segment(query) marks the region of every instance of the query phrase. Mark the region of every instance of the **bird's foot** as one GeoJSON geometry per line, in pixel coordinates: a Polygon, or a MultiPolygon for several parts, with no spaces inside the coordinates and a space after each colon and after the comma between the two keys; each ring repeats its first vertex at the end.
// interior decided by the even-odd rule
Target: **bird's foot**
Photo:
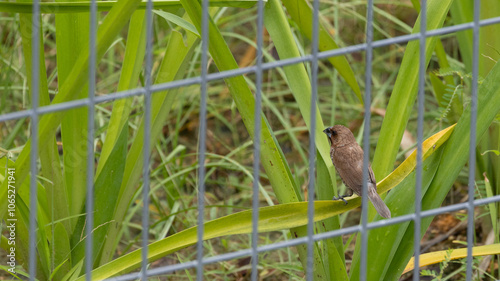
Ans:
{"type": "Polygon", "coordinates": [[[345,195],[343,196],[338,196],[340,197],[333,196],[333,200],[342,200],[345,204],[346,206],[348,202],[343,198],[348,197],[350,197],[345,195]]]}

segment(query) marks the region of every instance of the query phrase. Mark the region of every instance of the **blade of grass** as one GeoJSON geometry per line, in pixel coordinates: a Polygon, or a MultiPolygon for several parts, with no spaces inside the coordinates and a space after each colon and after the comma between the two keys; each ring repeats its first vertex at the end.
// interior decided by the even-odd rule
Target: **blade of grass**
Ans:
{"type": "MultiPolygon", "coordinates": [[[[472,72],[472,50],[473,34],[471,28],[463,31],[457,32],[456,35],[460,51],[462,55],[462,60],[464,64],[467,71],[472,72]]],[[[455,25],[459,24],[473,21],[473,2],[465,0],[455,0],[450,8],[450,14],[455,25]]]]}
{"type": "MultiPolygon", "coordinates": [[[[291,58],[301,56],[297,48],[291,31],[281,6],[277,0],[271,0],[266,5],[264,12],[264,23],[272,39],[281,59],[291,58]]],[[[306,70],[303,64],[297,64],[284,67],[283,69],[290,87],[305,121],[310,130],[311,91],[309,78],[306,70]]],[[[331,187],[335,187],[334,182],[336,182],[333,166],[330,156],[330,146],[323,132],[325,126],[318,108],[316,108],[317,124],[315,129],[317,150],[321,156],[321,159],[329,170],[331,184],[323,189],[329,190],[328,200],[335,194],[331,187]]]]}
{"type": "MultiPolygon", "coordinates": [[[[60,161],[55,136],[50,136],[47,141],[47,145],[45,149],[39,151],[42,171],[43,175],[47,179],[44,183],[45,189],[42,191],[49,201],[49,204],[43,204],[44,209],[38,209],[39,214],[45,213],[50,214],[51,217],[59,219],[68,216],[68,210],[64,189],[64,185],[62,173],[59,165],[60,161]]],[[[32,76],[32,24],[32,17],[29,15],[20,15],[20,27],[22,40],[23,54],[26,65],[28,84],[31,90],[32,76]]],[[[50,98],[49,94],[45,64],[44,47],[41,30],[40,30],[40,41],[39,70],[39,101],[41,106],[50,104],[50,98]]],[[[44,261],[38,265],[39,271],[43,271],[46,276],[54,266],[54,261],[50,251],[46,249],[47,243],[40,243],[38,248],[40,256],[39,261],[44,261]]],[[[45,228],[40,226],[38,234],[41,237],[46,237],[45,228]]],[[[42,241],[50,241],[52,246],[55,247],[55,241],[51,239],[42,239],[42,241]]],[[[41,29],[41,19],[37,25],[41,29]]],[[[21,243],[27,243],[28,240],[21,240],[21,243]]],[[[48,235],[52,237],[50,229],[48,235]]],[[[70,226],[67,221],[65,226],[70,226]]],[[[38,194],[43,199],[43,195],[38,194]]],[[[29,90],[30,96],[32,91],[29,90]]]]}
{"type": "Polygon", "coordinates": [[[72,263],[70,259],[71,257],[71,251],[70,240],[66,230],[62,223],[57,223],[54,230],[54,240],[58,241],[57,246],[55,249],[54,264],[58,269],[54,276],[54,280],[60,280],[70,271],[72,263]]]}
{"type": "MultiPolygon", "coordinates": [[[[498,211],[495,203],[492,203],[488,204],[488,210],[490,214],[491,223],[492,227],[492,230],[495,236],[495,238],[494,242],[499,242],[500,238],[499,239],[500,230],[498,226],[499,226],[498,211]]],[[[495,196],[494,191],[491,184],[489,180],[486,176],[486,173],[484,173],[484,177],[486,193],[487,197],[491,197],[495,196]]]]}
{"type": "MultiPolygon", "coordinates": [[[[273,135],[270,130],[264,115],[261,121],[264,123],[262,129],[262,163],[268,175],[280,202],[297,202],[300,195],[296,194],[293,181],[290,176],[290,172],[279,147],[273,135]]],[[[244,123],[251,137],[254,135],[253,113],[255,104],[253,96],[242,75],[237,77],[226,78],[225,81],[235,102],[244,123]]],[[[209,25],[209,50],[219,70],[223,71],[238,68],[234,58],[217,28],[210,18],[209,25]]],[[[199,33],[201,29],[201,8],[200,4],[193,1],[183,0],[182,3],[199,33]]]]}
{"type": "Polygon", "coordinates": [[[199,35],[195,27],[190,23],[184,19],[172,13],[170,13],[158,10],[153,10],[155,11],[153,12],[162,17],[166,20],[171,22],[188,31],[193,33],[199,37],[199,35]]]}
{"type": "MultiPolygon", "coordinates": [[[[145,18],[145,11],[136,11],[132,16],[129,26],[128,35],[123,63],[117,89],[119,91],[136,88],[137,84],[142,67],[145,53],[145,35],[146,31],[145,18]]],[[[126,126],[130,113],[133,99],[121,99],[113,102],[113,111],[109,123],[105,141],[101,153],[96,171],[97,178],[108,161],[108,158],[113,148],[118,141],[118,137],[122,135],[120,132],[128,127],[126,126]]],[[[126,161],[126,155],[119,159],[111,159],[111,161],[126,161]]],[[[126,133],[123,137],[127,137],[126,133]]]]}
{"type": "MultiPolygon", "coordinates": [[[[275,231],[285,229],[292,227],[296,228],[307,224],[307,202],[295,202],[260,208],[259,217],[259,232],[275,231]]],[[[227,235],[250,233],[252,228],[251,210],[240,212],[205,223],[205,231],[204,240],[227,235]]],[[[185,247],[195,244],[197,240],[196,233],[197,227],[193,227],[153,243],[148,246],[148,260],[151,262],[185,247]]],[[[92,272],[92,277],[96,280],[101,280],[120,273],[128,272],[140,266],[141,258],[140,249],[132,252],[98,268],[92,272]]],[[[315,201],[315,221],[319,221],[353,208],[359,205],[359,198],[350,201],[357,204],[350,204],[346,205],[342,202],[334,201],[315,201]]],[[[81,276],[78,280],[84,280],[85,276],[81,276]]]]}
{"type": "MultiPolygon", "coordinates": [[[[85,197],[86,191],[86,157],[87,149],[86,145],[88,124],[87,123],[87,107],[68,110],[65,117],[61,121],[61,138],[63,145],[63,163],[65,182],[65,186],[58,191],[64,199],[60,198],[56,201],[58,205],[69,206],[66,217],[71,216],[75,216],[81,212],[85,197]]],[[[56,23],[56,37],[58,80],[58,86],[64,85],[77,59],[76,54],[80,54],[83,49],[88,49],[90,17],[88,12],[79,14],[57,14],[55,19],[56,23]]],[[[62,221],[67,233],[72,233],[78,219],[75,218],[62,221]]],[[[86,84],[81,90],[76,93],[75,98],[79,99],[85,98],[88,92],[88,87],[86,84]]],[[[56,243],[67,243],[58,240],[56,243]]],[[[54,219],[61,219],[61,216],[54,219]]]]}
{"type": "MultiPolygon", "coordinates": [[[[445,87],[447,85],[454,85],[453,77],[449,76],[443,77],[445,84],[432,73],[430,73],[430,77],[436,93],[437,97],[438,105],[441,99],[443,90],[439,88],[437,92],[436,91],[437,88],[445,87]]],[[[435,54],[438,59],[439,65],[441,69],[445,69],[450,67],[444,47],[442,43],[441,39],[436,41],[435,54]]],[[[457,98],[452,101],[453,107],[453,114],[451,122],[456,122],[461,114],[462,112],[462,106],[457,98]]],[[[421,8],[420,6],[420,2],[416,1],[412,1],[414,8],[419,13],[421,8]]]]}
{"type": "MultiPolygon", "coordinates": [[[[119,191],[121,181],[123,177],[125,161],[109,161],[109,165],[105,165],[99,176],[95,179],[95,193],[94,210],[95,214],[94,219],[94,223],[95,227],[93,231],[93,248],[92,252],[94,256],[93,259],[95,262],[99,256],[102,246],[105,242],[106,234],[110,225],[114,211],[115,206],[118,200],[116,195],[119,191]]],[[[71,243],[74,247],[71,253],[74,263],[85,258],[85,239],[81,239],[82,233],[86,233],[87,220],[86,216],[80,216],[74,232],[71,238],[71,243]]],[[[127,138],[123,136],[119,136],[117,141],[113,147],[113,149],[109,156],[109,159],[119,159],[122,155],[126,155],[127,147],[127,138]]],[[[123,129],[121,134],[125,135],[129,132],[123,129]]],[[[110,240],[115,240],[115,237],[109,237],[110,240]]]]}
{"type": "MultiPolygon", "coordinates": [[[[96,178],[99,179],[102,171],[109,171],[109,167],[113,167],[112,176],[116,179],[108,183],[104,181],[96,182],[96,191],[104,187],[101,184],[110,184],[106,188],[114,190],[118,193],[122,185],[124,166],[117,167],[115,163],[126,163],[126,159],[127,155],[126,150],[119,153],[112,153],[117,146],[121,146],[128,142],[128,120],[132,107],[133,98],[116,100],[113,104],[113,111],[111,115],[105,140],[99,161],[96,171],[96,178]],[[119,171],[114,169],[119,168],[119,171]]],[[[126,49],[117,90],[121,91],[135,88],[139,80],[139,76],[142,69],[145,52],[146,20],[145,22],[145,11],[137,11],[133,13],[129,26],[126,49]]],[[[96,193],[96,201],[104,202],[109,205],[106,213],[96,214],[101,217],[96,220],[104,222],[112,220],[118,200],[108,201],[101,193],[96,193]]],[[[110,240],[115,246],[118,241],[115,236],[108,236],[115,238],[111,239],[102,239],[104,243],[96,247],[100,256],[104,252],[108,253],[108,251],[100,251],[106,248],[104,245],[110,240]]],[[[108,232],[109,224],[99,231],[99,235],[108,232]]]]}

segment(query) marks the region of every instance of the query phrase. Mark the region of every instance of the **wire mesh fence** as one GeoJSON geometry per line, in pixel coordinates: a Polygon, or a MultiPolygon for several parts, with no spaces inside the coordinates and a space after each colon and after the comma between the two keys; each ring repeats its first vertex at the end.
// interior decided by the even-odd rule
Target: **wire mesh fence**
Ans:
{"type": "MultiPolygon", "coordinates": [[[[208,257],[204,256],[204,243],[196,242],[196,258],[171,265],[150,267],[150,262],[168,253],[151,244],[149,233],[151,224],[149,207],[142,208],[141,248],[133,260],[141,262],[127,268],[119,269],[116,274],[107,276],[97,269],[104,264],[95,259],[102,249],[95,247],[101,237],[95,231],[104,224],[95,220],[96,211],[85,212],[84,226],[77,227],[84,234],[84,260],[73,277],[118,280],[146,279],[191,268],[196,268],[196,280],[204,280],[204,266],[244,257],[251,257],[251,280],[259,280],[259,254],[283,248],[305,245],[304,280],[319,280],[328,278],[318,274],[315,260],[318,244],[342,235],[360,233],[358,280],[369,280],[371,263],[368,259],[374,246],[369,246],[369,231],[411,222],[414,261],[413,280],[420,280],[420,242],[427,223],[421,223],[425,219],[449,212],[463,210],[473,214],[475,207],[500,202],[500,194],[475,200],[476,174],[476,150],[478,137],[485,131],[498,111],[498,99],[482,100],[492,108],[479,108],[489,113],[489,124],[480,124],[488,118],[478,119],[479,69],[479,28],[500,23],[500,17],[496,17],[480,20],[480,9],[489,9],[478,0],[473,1],[473,21],[439,28],[429,17],[429,3],[436,7],[437,1],[421,1],[422,8],[413,33],[374,41],[374,0],[366,2],[366,26],[364,43],[322,51],[321,40],[320,1],[314,0],[311,4],[312,21],[310,33],[311,53],[265,62],[264,57],[264,26],[266,5],[275,5],[278,1],[256,1],[256,46],[255,65],[231,69],[232,65],[216,64],[219,71],[210,73],[210,56],[218,63],[211,40],[217,38],[210,35],[216,32],[208,1],[180,1],[190,18],[193,27],[199,28],[201,64],[201,75],[157,84],[153,80],[153,11],[158,4],[150,0],[145,5],[145,51],[143,87],[96,96],[96,71],[98,63],[107,48],[101,41],[100,29],[118,34],[124,23],[120,26],[104,21],[98,25],[98,2],[90,2],[90,26],[88,42],[88,60],[81,63],[87,65],[84,80],[88,82],[87,94],[81,99],[53,99],[51,104],[40,102],[40,62],[43,58],[40,53],[40,16],[43,5],[38,1],[31,2],[31,109],[1,113],[0,122],[30,118],[30,142],[24,146],[27,155],[20,154],[15,164],[7,162],[6,167],[16,167],[20,178],[29,173],[29,198],[29,219],[23,220],[29,224],[29,239],[27,269],[30,281],[40,277],[40,258],[46,250],[40,249],[40,238],[41,219],[38,211],[40,194],[39,159],[50,139],[46,136],[56,133],[59,116],[51,115],[82,107],[87,109],[86,160],[84,172],[86,191],[85,210],[101,210],[101,202],[95,202],[96,190],[97,176],[104,171],[95,166],[96,106],[106,102],[123,100],[132,97],[143,97],[143,124],[140,128],[143,140],[139,145],[143,164],[138,166],[142,175],[141,206],[151,206],[151,152],[155,144],[154,129],[157,111],[153,111],[155,93],[199,84],[200,97],[197,172],[197,218],[196,241],[203,241],[207,236],[206,205],[207,108],[209,104],[207,90],[211,82],[255,74],[254,96],[249,109],[253,118],[251,133],[253,144],[252,175],[251,248],[208,257]],[[374,220],[370,214],[368,196],[361,196],[361,216],[359,225],[319,232],[314,218],[321,212],[315,204],[319,192],[317,157],[321,157],[317,131],[322,131],[318,107],[319,61],[365,51],[364,62],[365,66],[364,81],[363,153],[362,194],[368,194],[372,103],[374,49],[413,41],[418,43],[418,67],[413,65],[417,74],[417,132],[414,186],[414,211],[399,215],[396,209],[392,218],[374,220]],[[261,168],[268,159],[262,149],[268,139],[265,134],[269,125],[263,121],[263,86],[264,71],[304,64],[309,64],[310,94],[308,116],[302,116],[306,121],[309,132],[307,198],[307,225],[303,235],[270,244],[259,245],[259,220],[263,215],[259,202],[261,168]],[[433,208],[422,200],[429,185],[424,178],[424,164],[429,148],[424,145],[424,129],[426,72],[433,48],[428,39],[464,31],[472,29],[472,74],[470,103],[467,107],[466,121],[460,120],[455,131],[466,132],[469,150],[468,161],[468,202],[433,208]],[[139,272],[118,275],[123,271],[129,271],[135,267],[141,267],[139,272]],[[21,157],[25,163],[29,168],[22,168],[21,157]]],[[[470,214],[467,218],[467,247],[466,280],[473,280],[474,216],[470,214]]],[[[115,13],[109,11],[109,18],[127,10],[130,17],[139,1],[118,1],[115,13]]],[[[494,80],[482,82],[486,96],[495,97],[498,87],[494,80]]],[[[236,87],[236,82],[225,80],[229,87],[236,87]]],[[[327,276],[336,281],[332,270],[327,276]]],[[[76,86],[68,91],[81,90],[76,86]]],[[[59,96],[66,89],[60,87],[59,96]]],[[[458,160],[449,155],[448,160],[458,160]]],[[[131,254],[128,262],[133,263],[131,254]]]]}

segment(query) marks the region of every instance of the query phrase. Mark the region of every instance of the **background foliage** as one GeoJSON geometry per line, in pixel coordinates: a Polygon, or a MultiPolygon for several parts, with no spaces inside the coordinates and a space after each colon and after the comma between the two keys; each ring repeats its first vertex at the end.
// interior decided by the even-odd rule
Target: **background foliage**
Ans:
{"type": "MultiPolygon", "coordinates": [[[[140,262],[142,193],[141,171],[144,138],[143,97],[139,95],[95,105],[95,154],[92,160],[86,156],[87,107],[44,114],[40,120],[39,144],[37,278],[61,280],[82,278],[86,221],[85,214],[86,160],[95,161],[94,279],[99,279],[138,268],[140,262]]],[[[351,128],[362,144],[364,71],[366,66],[363,51],[319,61],[318,96],[316,128],[310,128],[311,65],[307,62],[267,70],[263,72],[260,198],[262,222],[289,214],[291,218],[272,228],[261,227],[259,246],[307,235],[302,216],[308,210],[302,202],[307,197],[309,132],[316,134],[317,158],[317,199],[328,200],[346,188],[337,180],[329,155],[329,144],[321,131],[326,125],[343,124],[351,128]]],[[[154,93],[152,103],[151,150],[150,259],[153,267],[192,260],[197,256],[187,241],[183,246],[167,247],[192,236],[197,219],[197,160],[200,90],[198,83],[154,93]]],[[[212,81],[208,84],[206,203],[207,239],[204,243],[205,257],[250,248],[250,234],[231,219],[247,226],[251,219],[242,212],[252,206],[252,141],[254,135],[255,73],[212,81]]],[[[470,118],[472,31],[461,32],[427,39],[426,51],[427,64],[424,136],[432,148],[424,163],[422,208],[426,210],[466,200],[470,118]],[[443,138],[428,138],[455,123],[443,138]]],[[[370,148],[373,168],[380,187],[394,188],[385,199],[394,216],[414,213],[414,164],[407,164],[407,173],[395,172],[385,179],[408,155],[415,146],[418,40],[404,45],[396,44],[374,49],[370,148]]],[[[44,106],[87,97],[89,17],[77,3],[56,2],[42,3],[40,22],[40,105],[44,106]]],[[[100,3],[97,55],[98,60],[96,96],[144,87],[145,23],[144,2],[123,0],[115,3],[100,3]]],[[[153,45],[153,76],[156,84],[200,76],[201,5],[198,1],[183,0],[178,2],[155,2],[153,45]]],[[[500,38],[485,34],[499,34],[499,25],[490,25],[480,30],[480,69],[476,194],[477,198],[500,195],[499,91],[500,67],[496,62],[499,56],[500,38]]],[[[0,115],[30,108],[32,75],[31,42],[32,16],[29,12],[30,2],[0,2],[1,24],[0,115]]],[[[256,7],[252,1],[210,1],[209,49],[210,59],[208,71],[212,73],[255,65],[256,7]]],[[[312,8],[308,1],[268,0],[264,9],[264,63],[310,54],[312,32],[312,8]]],[[[10,152],[12,160],[8,165],[16,168],[17,190],[19,275],[26,275],[28,255],[29,180],[30,120],[25,118],[0,123],[0,146],[3,159],[10,152]]],[[[368,279],[398,281],[413,253],[413,223],[402,223],[369,231],[368,279]]],[[[364,1],[320,1],[319,51],[365,43],[366,5],[364,1]]],[[[314,251],[315,280],[359,280],[360,243],[354,234],[317,242],[314,251]]],[[[419,1],[384,1],[375,4],[374,41],[419,32],[419,1]]],[[[259,259],[260,278],[303,279],[306,258],[306,245],[260,254],[259,259]]],[[[457,240],[465,241],[463,222],[468,213],[462,211],[422,220],[422,247],[428,250],[459,248],[442,237],[456,236],[457,240]]],[[[429,0],[427,28],[433,29],[472,21],[471,0],[429,0]]],[[[353,200],[347,209],[336,202],[317,201],[316,232],[324,232],[358,224],[359,212],[353,200]]],[[[498,203],[476,208],[476,245],[499,243],[499,207],[498,203]]],[[[206,265],[204,274],[207,279],[240,278],[249,274],[249,258],[206,265]]],[[[477,278],[499,277],[497,257],[489,256],[474,267],[477,278]]],[[[450,263],[449,258],[438,273],[432,268],[423,273],[438,279],[444,274],[459,280],[465,272],[462,263],[450,263]]],[[[500,16],[497,0],[482,1],[481,19],[500,16]]],[[[1,169],[0,215],[5,218],[7,206],[5,172],[1,169]]],[[[169,278],[184,279],[193,277],[194,269],[169,274],[169,278]]],[[[381,219],[370,207],[369,220],[381,219]]],[[[5,234],[0,245],[7,249],[5,234]]]]}

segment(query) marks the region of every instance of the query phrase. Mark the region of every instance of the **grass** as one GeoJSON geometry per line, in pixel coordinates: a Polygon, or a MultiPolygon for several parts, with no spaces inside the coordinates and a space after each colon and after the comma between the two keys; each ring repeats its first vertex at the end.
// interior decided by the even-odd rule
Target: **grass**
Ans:
{"type": "MultiPolygon", "coordinates": [[[[99,270],[105,264],[141,246],[142,184],[140,178],[142,160],[143,96],[96,105],[95,155],[96,159],[96,207],[114,206],[113,210],[96,216],[95,226],[102,225],[94,234],[102,244],[95,244],[95,269],[99,270]],[[109,192],[114,196],[98,196],[102,192],[109,192]],[[104,239],[106,235],[120,239],[104,239]]],[[[151,163],[150,243],[164,240],[197,224],[199,84],[154,94],[151,163]]],[[[213,81],[208,86],[205,220],[210,221],[251,209],[253,113],[254,73],[242,77],[213,81]]],[[[306,199],[308,175],[310,65],[306,63],[264,71],[263,76],[263,116],[268,124],[260,177],[260,206],[264,207],[306,199]],[[282,153],[272,156],[273,144],[282,153]]],[[[84,146],[79,145],[85,137],[86,125],[79,120],[86,110],[65,114],[60,128],[54,114],[48,115],[41,132],[49,132],[44,140],[55,145],[40,154],[42,197],[50,199],[41,209],[48,215],[54,212],[57,223],[39,231],[49,242],[39,264],[38,279],[48,279],[52,273],[57,280],[80,277],[81,271],[71,277],[65,273],[78,268],[84,243],[78,243],[79,235],[84,229],[84,215],[85,172],[68,173],[75,160],[85,161],[84,146]],[[70,241],[67,251],[72,257],[67,261],[54,253],[54,241],[70,241]],[[46,164],[52,158],[64,168],[50,177],[46,164]],[[67,210],[50,196],[60,196],[71,203],[67,210]]],[[[438,74],[426,80],[424,139],[459,120],[460,136],[454,135],[427,165],[437,172],[426,177],[424,208],[432,208],[462,200],[466,194],[467,176],[466,158],[468,141],[463,137],[468,128],[466,117],[470,91],[470,68],[463,52],[470,48],[460,34],[439,38],[428,48],[429,72],[438,74]],[[447,62],[458,75],[441,75],[447,62]],[[450,91],[462,85],[456,99],[450,99],[450,91]],[[442,42],[444,53],[437,52],[442,42]]],[[[397,149],[404,130],[416,136],[415,90],[409,91],[406,86],[416,80],[416,72],[411,68],[419,63],[409,50],[418,48],[418,41],[405,45],[392,45],[374,50],[370,149],[376,174],[379,181],[405,159],[404,149],[397,149]]],[[[364,53],[353,53],[343,59],[319,61],[317,112],[322,125],[344,124],[350,127],[362,144],[363,107],[359,98],[364,88],[364,53]]],[[[81,27],[64,24],[64,15],[46,14],[42,18],[47,88],[40,90],[48,100],[63,101],[73,99],[83,87],[81,97],[85,96],[85,52],[78,57],[64,50],[85,49],[86,31],[81,27]],[[73,80],[71,86],[61,86],[65,75],[73,80]],[[77,76],[72,68],[75,64],[82,69],[77,76]]],[[[115,22],[108,20],[109,26],[117,25],[112,36],[102,37],[96,95],[143,86],[144,16],[135,11],[128,29],[117,27],[128,23],[130,16],[124,15],[115,22]]],[[[209,73],[255,63],[252,53],[256,36],[256,6],[249,8],[210,8],[215,24],[211,26],[209,73]]],[[[29,60],[21,44],[29,44],[23,30],[30,16],[2,12],[0,86],[6,94],[0,95],[0,115],[30,107],[29,84],[29,60]]],[[[154,16],[153,75],[158,83],[200,75],[200,45],[196,35],[159,16],[154,16]]],[[[310,21],[306,21],[306,2],[283,1],[289,14],[285,14],[278,0],[266,3],[264,61],[269,62],[310,53],[310,21]]],[[[321,2],[324,48],[364,43],[365,1],[343,2],[321,2]]],[[[486,132],[477,149],[477,180],[483,182],[485,173],[491,185],[479,183],[482,197],[500,194],[499,159],[494,153],[480,154],[487,150],[498,150],[498,102],[483,100],[481,105],[479,131],[486,132]]],[[[359,244],[354,234],[333,240],[319,242],[315,251],[317,280],[339,275],[356,281],[359,268],[359,244]],[[347,268],[336,272],[333,265],[341,265],[347,268]]],[[[412,241],[413,229],[408,223],[394,226],[395,239],[377,245],[381,253],[380,265],[370,268],[370,278],[389,280],[401,278],[401,271],[383,268],[404,268],[413,248],[398,241],[412,241]]],[[[386,1],[376,4],[374,28],[376,40],[412,33],[418,14],[410,3],[386,1]]],[[[259,254],[260,278],[303,280],[306,246],[300,246],[259,254]]],[[[6,121],[0,124],[0,148],[12,152],[20,178],[26,176],[22,155],[28,151],[30,119],[6,121]]],[[[328,154],[328,146],[319,125],[315,132],[319,149],[317,182],[318,199],[330,199],[337,181],[328,154]]],[[[239,279],[250,275],[250,259],[244,258],[206,266],[204,274],[207,279],[239,279]]],[[[204,240],[204,255],[208,257],[251,247],[249,233],[204,240]]],[[[498,235],[498,204],[492,204],[487,208],[477,208],[476,215],[481,230],[477,232],[477,246],[485,242],[484,238],[491,230],[498,235]]],[[[456,24],[469,16],[458,8],[465,3],[451,4],[450,18],[445,1],[428,1],[433,7],[435,26],[456,24]]],[[[259,234],[259,245],[271,244],[304,234],[304,226],[259,234]]],[[[318,233],[358,224],[358,208],[328,220],[326,226],[318,225],[318,233]]],[[[179,1],[188,13],[179,8],[167,10],[199,30],[198,16],[199,8],[194,1],[179,1]]],[[[195,260],[195,248],[191,246],[152,262],[152,267],[195,260]]],[[[397,199],[413,202],[412,193],[400,194],[403,187],[414,187],[410,174],[402,185],[385,198],[396,211],[397,199]]],[[[495,96],[496,79],[486,77],[492,67],[483,63],[480,96],[495,96]]],[[[189,269],[165,275],[171,280],[193,279],[197,271],[189,269]]],[[[370,232],[370,250],[389,228],[370,232]]],[[[131,270],[135,261],[128,260],[121,264],[131,270]]],[[[489,268],[488,273],[497,277],[499,269],[489,268]]],[[[83,27],[87,19],[85,14],[78,14],[83,27]]],[[[409,204],[399,215],[414,210],[409,204]]],[[[422,236],[431,222],[425,220],[422,236]]],[[[444,267],[451,272],[458,269],[448,265],[444,267]]],[[[39,223],[51,220],[41,215],[39,223]]],[[[25,264],[19,271],[27,270],[25,264]]]]}

